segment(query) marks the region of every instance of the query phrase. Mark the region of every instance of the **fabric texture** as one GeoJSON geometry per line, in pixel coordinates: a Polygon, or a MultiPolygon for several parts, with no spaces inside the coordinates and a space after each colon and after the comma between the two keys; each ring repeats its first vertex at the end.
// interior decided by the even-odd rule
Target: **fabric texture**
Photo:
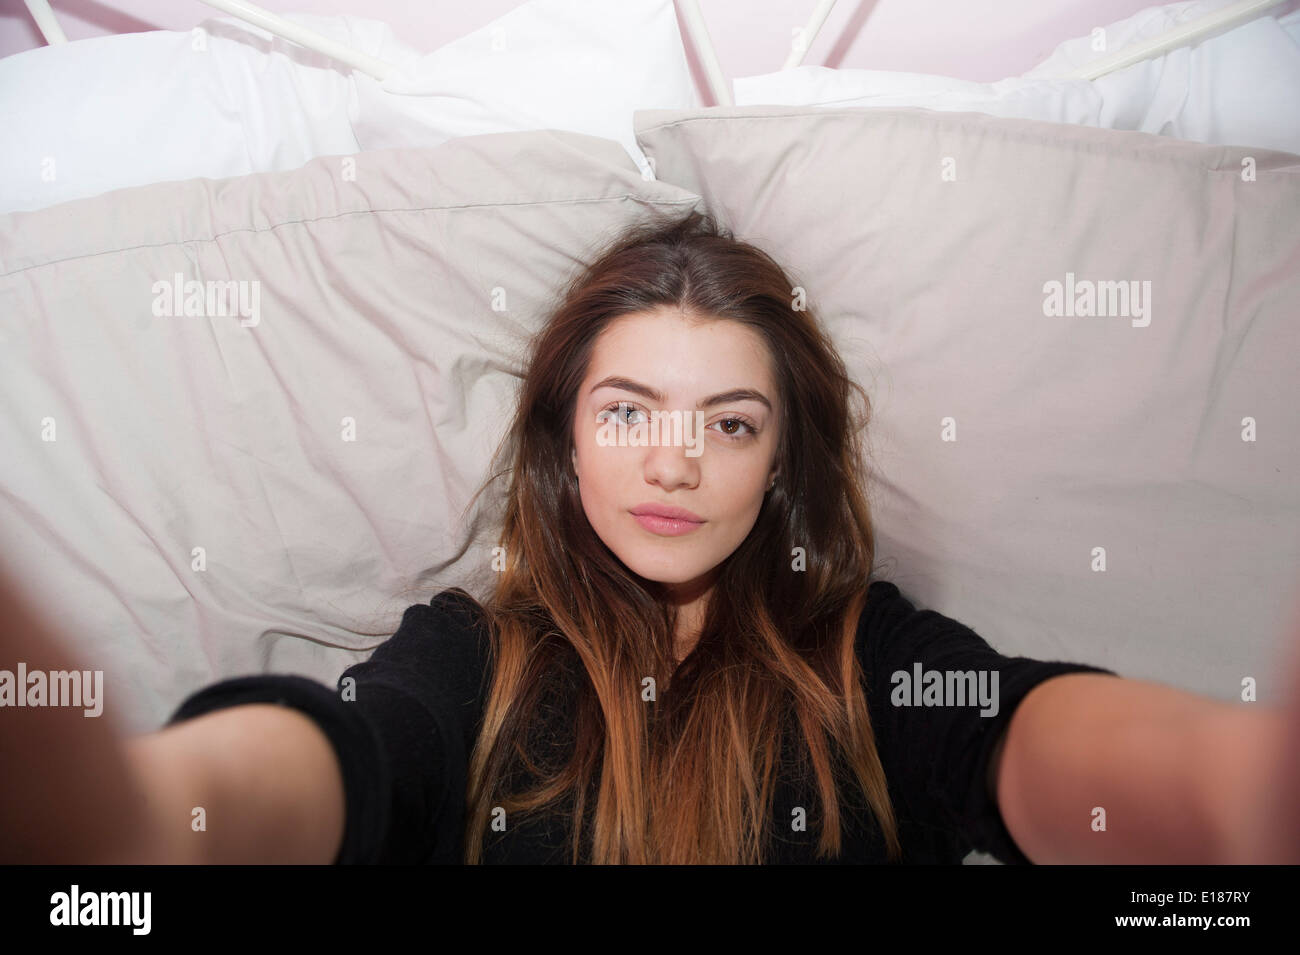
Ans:
{"type": "MultiPolygon", "coordinates": [[[[338,693],[300,677],[266,674],[224,680],[193,694],[173,713],[168,725],[225,707],[254,702],[277,702],[300,710],[317,721],[333,745],[343,770],[347,813],[339,864],[456,864],[463,858],[467,768],[490,683],[490,641],[480,608],[466,592],[455,588],[408,609],[397,632],[362,663],[350,667],[340,679],[338,693]]],[[[858,627],[857,644],[877,746],[897,816],[905,863],[959,863],[971,849],[989,852],[1004,862],[1026,865],[1030,861],[1015,844],[986,788],[991,750],[1025,694],[1045,680],[1068,673],[1115,673],[1087,664],[1002,656],[970,628],[935,611],[917,610],[893,582],[873,581],[858,627]],[[982,716],[979,705],[895,706],[896,673],[912,674],[918,664],[924,670],[997,672],[997,712],[982,716]]],[[[485,861],[507,863],[567,863],[569,823],[562,811],[527,820],[485,840],[485,861]]],[[[839,863],[885,863],[884,843],[871,818],[849,807],[839,863]]],[[[816,826],[779,837],[772,846],[770,862],[781,864],[815,863],[816,826]]],[[[771,810],[776,820],[789,819],[792,807],[807,804],[806,780],[781,778],[771,810]]]]}
{"type": "Polygon", "coordinates": [[[704,207],[781,262],[872,402],[868,434],[877,565],[925,605],[939,607],[977,630],[996,630],[1001,649],[1041,660],[1076,652],[1107,661],[1125,674],[1232,701],[1244,674],[1273,671],[1296,610],[1300,517],[1300,382],[1295,359],[1300,297],[1300,156],[1252,148],[1202,145],[1144,133],[926,110],[755,106],[683,112],[638,111],[638,138],[662,178],[702,196],[704,207]]]}
{"type": "Polygon", "coordinates": [[[293,672],[330,685],[396,627],[411,595],[468,585],[491,569],[473,546],[437,580],[427,570],[461,544],[463,511],[487,472],[495,442],[511,416],[527,343],[552,307],[556,291],[600,243],[655,214],[677,219],[695,208],[699,197],[641,175],[623,147],[612,140],[552,130],[461,137],[430,149],[394,149],[312,160],[299,169],[226,179],[160,183],[0,217],[0,454],[0,550],[21,556],[22,581],[35,602],[67,608],[66,630],[87,664],[105,672],[106,712],[130,733],[156,729],[180,697],[225,676],[257,672],[293,672]]]}
{"type": "Polygon", "coordinates": [[[413,47],[386,22],[365,17],[283,13],[283,18],[394,67],[384,81],[233,17],[209,17],[189,31],[156,30],[91,38],[0,58],[0,123],[6,131],[5,149],[0,152],[0,213],[36,209],[121,188],[200,177],[220,178],[296,168],[319,156],[350,156],[362,150],[431,147],[459,136],[553,128],[618,140],[641,171],[652,176],[634,140],[631,115],[636,108],[690,108],[699,105],[671,0],[621,0],[616,4],[593,4],[576,0],[528,0],[479,29],[428,52],[413,47]]]}
{"type": "Polygon", "coordinates": [[[1243,146],[1300,153],[1300,137],[1296,93],[1300,86],[1300,10],[1279,18],[1266,13],[1234,28],[1091,80],[1070,78],[1074,70],[1200,18],[1224,5],[1224,0],[1200,0],[1152,7],[1059,44],[1052,55],[1022,75],[987,83],[929,74],[807,65],[733,80],[735,106],[788,105],[828,107],[901,108],[973,112],[998,116],[1144,132],[1202,143],[1243,146]]]}

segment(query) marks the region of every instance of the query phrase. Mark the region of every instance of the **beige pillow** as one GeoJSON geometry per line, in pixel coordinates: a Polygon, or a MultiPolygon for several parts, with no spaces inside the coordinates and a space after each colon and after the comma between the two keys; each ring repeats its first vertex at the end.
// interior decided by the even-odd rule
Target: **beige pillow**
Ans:
{"type": "Polygon", "coordinates": [[[661,178],[700,194],[707,209],[791,267],[875,402],[873,501],[881,576],[895,581],[914,601],[969,624],[1002,652],[1090,663],[1237,701],[1251,678],[1262,701],[1278,701],[1277,652],[1300,608],[1300,156],[1261,150],[1199,145],[1142,134],[959,113],[766,106],[636,113],[638,140],[661,178]]]}
{"type": "MultiPolygon", "coordinates": [[[[600,240],[657,210],[687,212],[699,197],[642,176],[619,143],[576,133],[543,131],[465,137],[430,150],[384,150],[312,160],[300,169],[228,179],[159,183],[0,217],[0,389],[5,413],[0,414],[0,559],[71,637],[85,666],[104,670],[105,713],[133,731],[155,730],[186,694],[221,677],[267,671],[299,673],[328,682],[394,631],[403,609],[434,594],[404,592],[461,540],[460,517],[511,414],[525,344],[561,286],[600,240]]],[[[487,546],[467,554],[445,577],[449,587],[490,566],[487,546]]]]}

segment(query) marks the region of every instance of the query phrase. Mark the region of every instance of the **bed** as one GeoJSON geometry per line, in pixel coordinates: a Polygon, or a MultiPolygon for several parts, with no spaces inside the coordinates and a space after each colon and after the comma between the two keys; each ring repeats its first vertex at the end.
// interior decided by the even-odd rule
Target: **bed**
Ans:
{"type": "Polygon", "coordinates": [[[485,591],[495,542],[485,532],[440,575],[473,522],[465,510],[510,412],[527,338],[597,241],[655,211],[707,210],[790,266],[873,399],[871,470],[879,571],[918,602],[969,624],[1005,653],[1088,662],[1230,700],[1276,699],[1280,640],[1296,618],[1300,545],[1300,13],[1195,2],[1155,7],[1110,28],[1110,53],[1074,37],[1030,73],[996,85],[798,64],[728,85],[710,70],[717,105],[703,105],[688,70],[683,43],[708,43],[702,28],[682,36],[667,0],[587,6],[578,29],[557,3],[535,0],[448,50],[411,51],[380,23],[352,18],[211,19],[187,35],[112,37],[0,60],[0,115],[8,116],[0,232],[0,560],[29,594],[59,620],[86,664],[104,670],[106,713],[130,733],[155,729],[187,693],[224,676],[277,670],[332,681],[392,632],[404,608],[452,585],[485,591]],[[133,94],[171,121],[103,132],[96,115],[112,97],[133,94]],[[193,54],[207,57],[185,82],[150,90],[148,70],[193,54]],[[117,80],[88,95],[85,79],[114,56],[117,80]],[[493,42],[512,37],[509,64],[483,65],[493,42]]]}

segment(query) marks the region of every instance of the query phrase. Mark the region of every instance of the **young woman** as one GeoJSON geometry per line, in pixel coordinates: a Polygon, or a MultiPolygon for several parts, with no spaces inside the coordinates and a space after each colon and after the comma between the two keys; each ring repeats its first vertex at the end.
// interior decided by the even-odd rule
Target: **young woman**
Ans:
{"type": "MultiPolygon", "coordinates": [[[[482,605],[458,588],[408,608],[398,631],[331,690],[306,678],[272,675],[226,679],[188,698],[162,731],[121,743],[28,711],[23,734],[6,714],[22,785],[1,795],[6,833],[25,827],[10,861],[377,862],[958,862],[973,847],[1011,862],[1299,862],[1294,714],[1229,705],[1080,664],[1005,657],[957,620],[916,608],[888,581],[873,580],[873,529],[864,491],[867,400],[779,264],[695,212],[680,221],[653,221],[620,237],[571,283],[533,345],[518,404],[492,479],[509,477],[491,592],[482,605]],[[34,749],[51,740],[91,761],[97,775],[87,791],[74,768],[34,749]],[[937,696],[910,681],[938,673],[937,696]],[[194,806],[205,807],[206,830],[191,827],[194,806]]],[[[55,652],[17,606],[4,616],[30,655],[55,652]]]]}

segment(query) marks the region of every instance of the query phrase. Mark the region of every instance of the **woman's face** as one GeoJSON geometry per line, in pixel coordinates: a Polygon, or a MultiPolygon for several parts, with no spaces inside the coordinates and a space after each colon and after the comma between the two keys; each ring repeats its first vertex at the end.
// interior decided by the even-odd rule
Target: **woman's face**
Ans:
{"type": "Polygon", "coordinates": [[[755,522],[776,467],[780,409],[770,359],[763,338],[747,327],[732,321],[689,322],[678,310],[659,309],[620,317],[609,325],[597,340],[576,404],[573,461],[585,516],[604,543],[633,572],[689,599],[712,584],[713,572],[743,541],[755,522]],[[631,512],[643,505],[663,505],[691,511],[700,522],[673,526],[637,517],[631,512]]]}

